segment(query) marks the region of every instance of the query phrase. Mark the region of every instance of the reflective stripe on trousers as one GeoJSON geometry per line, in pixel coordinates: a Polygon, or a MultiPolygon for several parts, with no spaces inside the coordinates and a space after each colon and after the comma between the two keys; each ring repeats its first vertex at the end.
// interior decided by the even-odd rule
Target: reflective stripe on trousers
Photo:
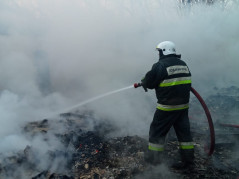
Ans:
{"type": "Polygon", "coordinates": [[[185,104],[177,105],[167,105],[159,104],[158,102],[157,107],[157,109],[165,111],[169,111],[180,110],[189,108],[189,103],[185,104]]]}
{"type": "Polygon", "coordinates": [[[150,150],[157,151],[164,151],[164,145],[157,144],[149,143],[148,146],[149,151],[150,150]]]}
{"type": "Polygon", "coordinates": [[[179,148],[182,149],[194,149],[194,147],[195,143],[193,142],[179,142],[179,148]]]}

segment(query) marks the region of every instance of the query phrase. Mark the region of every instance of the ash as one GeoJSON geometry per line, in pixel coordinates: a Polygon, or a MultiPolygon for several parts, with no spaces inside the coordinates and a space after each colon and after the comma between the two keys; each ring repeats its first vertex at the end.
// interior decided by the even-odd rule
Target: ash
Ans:
{"type": "Polygon", "coordinates": [[[210,145],[207,122],[202,110],[198,110],[194,105],[198,105],[197,102],[192,100],[191,121],[191,128],[195,144],[195,168],[176,170],[170,167],[171,162],[180,161],[177,142],[174,131],[170,131],[166,142],[165,157],[163,163],[157,166],[153,166],[144,162],[144,153],[147,148],[147,137],[139,136],[132,136],[110,137],[110,133],[118,129],[109,120],[95,119],[93,113],[88,111],[79,111],[72,113],[65,113],[60,115],[58,120],[45,119],[41,121],[28,123],[23,127],[22,132],[25,138],[32,139],[39,138],[50,146],[45,150],[39,150],[44,147],[40,145],[36,146],[27,145],[24,150],[6,156],[2,154],[0,156],[0,178],[37,179],[127,179],[131,178],[135,179],[154,178],[181,178],[185,179],[194,178],[239,178],[239,157],[238,150],[239,128],[232,126],[221,125],[229,121],[234,123],[239,121],[231,120],[224,121],[222,116],[227,117],[235,116],[235,110],[239,105],[239,88],[235,87],[231,87],[218,90],[217,95],[209,96],[206,100],[213,117],[215,127],[216,137],[215,151],[212,156],[208,156],[204,150],[206,144],[210,145]],[[53,147],[57,144],[58,147],[53,147]]]}

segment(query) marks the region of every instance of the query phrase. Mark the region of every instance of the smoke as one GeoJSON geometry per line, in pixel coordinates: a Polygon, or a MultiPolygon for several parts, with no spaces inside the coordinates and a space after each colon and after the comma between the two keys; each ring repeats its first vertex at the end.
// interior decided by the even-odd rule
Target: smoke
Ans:
{"type": "Polygon", "coordinates": [[[161,178],[166,178],[175,179],[181,177],[178,175],[174,174],[169,171],[168,167],[163,164],[156,166],[151,168],[147,171],[142,174],[139,175],[135,177],[135,179],[139,179],[150,178],[154,179],[161,178]]]}
{"type": "MultiPolygon", "coordinates": [[[[154,0],[150,1],[132,0],[111,1],[103,0],[74,0],[70,1],[64,0],[14,0],[0,2],[0,85],[1,89],[0,96],[0,134],[1,146],[5,146],[11,140],[19,140],[13,135],[19,135],[22,127],[27,121],[40,120],[44,118],[97,95],[124,87],[139,81],[158,59],[158,55],[154,48],[160,42],[166,40],[174,41],[177,47],[177,51],[187,63],[193,75],[193,86],[204,94],[212,91],[214,87],[226,87],[232,85],[239,85],[239,81],[237,76],[239,39],[238,34],[239,29],[238,16],[238,3],[234,1],[225,5],[219,3],[209,6],[202,4],[181,7],[177,1],[160,1],[154,0]]],[[[86,106],[92,109],[97,117],[112,120],[119,129],[115,135],[129,135],[134,134],[147,135],[149,126],[155,108],[156,100],[153,91],[146,93],[141,89],[131,89],[109,96],[91,103],[86,106]]],[[[13,148],[22,149],[24,142],[19,145],[15,142],[13,148]]]]}

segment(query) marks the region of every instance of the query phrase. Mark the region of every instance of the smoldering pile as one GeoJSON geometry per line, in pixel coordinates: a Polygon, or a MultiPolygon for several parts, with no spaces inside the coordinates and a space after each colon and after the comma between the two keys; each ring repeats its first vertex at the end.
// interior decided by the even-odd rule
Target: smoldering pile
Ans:
{"type": "MultiPolygon", "coordinates": [[[[44,178],[110,178],[130,178],[137,173],[144,171],[145,165],[143,161],[143,148],[147,144],[146,140],[137,136],[130,136],[109,138],[105,135],[116,129],[109,124],[103,123],[99,123],[99,121],[90,117],[89,115],[73,113],[65,113],[60,116],[61,119],[58,122],[45,119],[41,121],[28,123],[24,128],[23,131],[26,136],[35,137],[41,136],[44,141],[48,143],[49,137],[48,133],[52,133],[57,141],[58,140],[64,145],[60,149],[50,150],[47,151],[42,159],[48,160],[44,162],[45,167],[39,166],[41,158],[39,157],[38,150],[30,146],[26,146],[24,150],[3,159],[0,168],[1,176],[4,178],[31,178],[35,179],[44,178]],[[94,128],[90,130],[88,129],[89,121],[94,123],[94,128]],[[64,132],[55,130],[60,126],[64,126],[64,132]]],[[[40,148],[43,146],[37,146],[40,148]]]]}
{"type": "MultiPolygon", "coordinates": [[[[236,128],[219,125],[222,121],[217,121],[215,125],[216,129],[216,149],[214,155],[209,158],[204,151],[204,145],[208,140],[208,128],[205,121],[198,119],[198,111],[194,111],[195,115],[191,114],[192,128],[193,137],[196,144],[195,151],[195,167],[190,170],[177,170],[170,168],[172,160],[179,160],[177,140],[172,131],[168,136],[165,154],[165,160],[160,166],[152,166],[144,162],[143,158],[144,152],[147,147],[147,139],[142,136],[129,136],[113,137],[109,134],[118,129],[108,120],[96,119],[91,111],[79,112],[61,114],[58,120],[53,120],[45,119],[41,121],[28,123],[23,129],[23,135],[29,139],[39,138],[43,141],[37,146],[27,145],[24,150],[12,154],[8,156],[0,156],[1,160],[0,171],[0,178],[17,178],[48,179],[76,179],[80,178],[84,179],[88,178],[93,179],[107,179],[134,178],[138,179],[145,178],[235,178],[239,176],[239,167],[238,146],[237,142],[239,130],[236,128]],[[55,145],[55,141],[59,147],[50,147],[42,151],[45,146],[40,144],[55,145]]],[[[239,99],[235,96],[231,98],[221,93],[217,93],[223,97],[224,101],[221,102],[215,101],[211,104],[210,101],[220,99],[213,96],[209,96],[206,101],[209,105],[212,111],[219,110],[223,103],[227,104],[228,100],[239,99]]],[[[239,90],[237,87],[232,89],[238,94],[239,90]]],[[[234,106],[238,105],[237,100],[234,100],[234,106]]],[[[225,110],[224,116],[230,111],[225,110]]],[[[224,89],[229,92],[232,88],[224,89]]]]}

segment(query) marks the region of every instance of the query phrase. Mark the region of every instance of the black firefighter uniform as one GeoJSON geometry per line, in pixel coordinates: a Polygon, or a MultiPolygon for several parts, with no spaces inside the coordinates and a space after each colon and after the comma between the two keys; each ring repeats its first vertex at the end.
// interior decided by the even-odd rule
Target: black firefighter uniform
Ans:
{"type": "Polygon", "coordinates": [[[155,89],[156,95],[158,101],[157,108],[155,112],[153,120],[150,126],[149,137],[148,152],[160,154],[164,151],[165,138],[171,127],[173,126],[178,139],[181,157],[183,162],[192,162],[194,158],[194,143],[193,145],[190,129],[190,125],[188,115],[189,102],[191,85],[191,74],[188,67],[185,62],[181,60],[181,56],[175,54],[171,54],[166,56],[161,57],[158,62],[153,65],[151,70],[147,72],[145,76],[142,80],[142,85],[144,88],[155,89]]]}

